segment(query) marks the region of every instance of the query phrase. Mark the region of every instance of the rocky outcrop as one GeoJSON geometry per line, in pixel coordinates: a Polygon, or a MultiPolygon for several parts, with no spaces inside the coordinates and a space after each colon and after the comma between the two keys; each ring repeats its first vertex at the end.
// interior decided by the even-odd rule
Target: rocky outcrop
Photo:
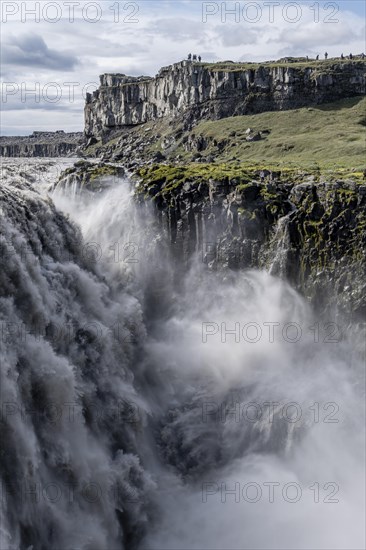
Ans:
{"type": "Polygon", "coordinates": [[[59,157],[65,157],[75,155],[78,149],[83,144],[83,133],[66,133],[63,131],[57,131],[55,132],[35,132],[30,136],[21,136],[17,137],[13,136],[6,136],[0,137],[0,156],[7,157],[48,157],[52,158],[59,157]]]}
{"type": "Polygon", "coordinates": [[[85,110],[85,135],[99,137],[127,126],[136,125],[164,117],[175,117],[184,114],[187,125],[193,124],[196,120],[204,118],[218,119],[225,117],[274,110],[288,109],[334,101],[342,98],[365,94],[365,84],[366,62],[361,60],[349,61],[333,61],[304,64],[277,63],[249,64],[224,64],[220,65],[200,64],[184,61],[162,69],[155,78],[147,77],[137,78],[119,74],[105,74],[100,77],[100,88],[92,94],[88,94],[85,110]]]}
{"type": "Polygon", "coordinates": [[[234,179],[210,180],[203,182],[187,181],[178,187],[171,183],[150,186],[145,184],[144,193],[154,199],[161,225],[167,232],[177,260],[188,264],[194,253],[212,269],[264,268],[290,282],[310,300],[319,311],[342,315],[353,322],[366,321],[366,186],[350,181],[321,182],[316,184],[310,179],[300,184],[289,181],[276,181],[277,174],[263,173],[264,180],[241,184],[234,179]]]}
{"type": "Polygon", "coordinates": [[[74,194],[82,192],[92,194],[99,193],[116,184],[117,180],[126,176],[126,171],[122,166],[109,164],[101,162],[96,163],[92,163],[82,160],[80,160],[71,167],[65,170],[54,184],[48,189],[51,193],[56,190],[70,192],[74,194]]]}

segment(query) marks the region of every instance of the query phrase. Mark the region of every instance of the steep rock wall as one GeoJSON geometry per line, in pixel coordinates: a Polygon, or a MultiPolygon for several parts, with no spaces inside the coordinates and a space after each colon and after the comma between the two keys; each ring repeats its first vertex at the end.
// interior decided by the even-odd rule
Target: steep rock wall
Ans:
{"type": "Polygon", "coordinates": [[[62,131],[56,132],[35,132],[30,136],[18,136],[20,137],[6,136],[0,137],[0,156],[5,157],[47,157],[51,158],[60,157],[66,157],[76,153],[78,148],[83,144],[83,133],[66,133],[62,131]]]}
{"type": "Polygon", "coordinates": [[[334,101],[338,99],[365,94],[365,83],[366,63],[361,60],[330,63],[320,62],[308,65],[274,64],[253,65],[253,68],[242,68],[236,64],[228,65],[222,69],[218,67],[184,61],[162,69],[155,78],[105,74],[100,77],[100,88],[92,94],[88,94],[85,109],[85,132],[87,136],[97,137],[124,126],[135,125],[166,116],[175,117],[184,113],[189,123],[203,117],[215,119],[236,115],[291,108],[334,101]]]}
{"type": "Polygon", "coordinates": [[[322,312],[326,311],[333,315],[341,314],[353,322],[366,322],[366,186],[351,181],[314,183],[310,181],[298,184],[290,183],[253,182],[243,186],[237,186],[234,180],[217,181],[211,180],[206,183],[187,182],[179,188],[165,191],[155,186],[145,189],[145,197],[152,196],[157,208],[159,222],[168,235],[177,260],[187,264],[195,254],[212,269],[223,269],[264,268],[290,282],[322,312]]]}

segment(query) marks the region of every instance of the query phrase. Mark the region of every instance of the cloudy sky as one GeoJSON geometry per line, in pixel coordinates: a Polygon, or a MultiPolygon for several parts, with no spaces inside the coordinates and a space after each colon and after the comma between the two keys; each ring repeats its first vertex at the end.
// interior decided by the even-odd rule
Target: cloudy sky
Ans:
{"type": "Polygon", "coordinates": [[[245,60],[252,61],[276,59],[285,56],[309,55],[314,56],[328,51],[330,57],[365,51],[365,4],[364,0],[328,1],[301,0],[297,2],[286,0],[265,0],[234,2],[188,0],[76,1],[13,1],[1,0],[1,126],[3,135],[26,135],[35,130],[50,130],[81,131],[83,127],[83,105],[86,91],[92,91],[98,86],[99,75],[106,72],[116,72],[134,75],[155,75],[160,67],[184,59],[189,52],[200,54],[205,61],[228,60],[245,60]]]}

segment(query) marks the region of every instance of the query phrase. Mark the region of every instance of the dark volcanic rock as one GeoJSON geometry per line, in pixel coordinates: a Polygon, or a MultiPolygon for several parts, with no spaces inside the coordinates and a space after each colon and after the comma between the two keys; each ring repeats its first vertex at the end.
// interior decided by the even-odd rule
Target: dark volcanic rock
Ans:
{"type": "Polygon", "coordinates": [[[290,282],[320,310],[340,314],[355,322],[366,321],[366,187],[350,181],[297,184],[259,181],[237,186],[235,181],[210,181],[206,183],[187,182],[181,186],[167,191],[158,184],[146,191],[154,199],[161,224],[168,234],[177,259],[187,264],[196,253],[210,269],[264,268],[290,282]]]}

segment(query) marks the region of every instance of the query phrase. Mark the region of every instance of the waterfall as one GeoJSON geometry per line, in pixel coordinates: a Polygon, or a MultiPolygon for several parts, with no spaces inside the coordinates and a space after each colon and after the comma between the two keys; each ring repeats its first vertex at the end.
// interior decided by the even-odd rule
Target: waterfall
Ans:
{"type": "Polygon", "coordinates": [[[251,548],[363,548],[364,482],[364,363],[351,341],[331,320],[317,320],[307,303],[286,283],[263,271],[211,273],[198,255],[185,273],[178,273],[166,239],[149,205],[137,205],[127,178],[105,179],[105,191],[93,194],[73,186],[55,186],[50,196],[31,182],[9,178],[1,186],[0,244],[3,263],[0,279],[2,441],[1,468],[3,519],[1,549],[135,550],[251,548]]]}
{"type": "Polygon", "coordinates": [[[133,368],[144,332],[141,308],[136,298],[108,283],[85,248],[80,230],[54,207],[52,202],[24,183],[5,184],[1,188],[0,241],[3,265],[0,277],[1,366],[2,434],[4,449],[1,456],[2,498],[7,508],[8,537],[1,548],[81,548],[90,549],[123,548],[133,529],[137,534],[147,521],[146,498],[154,483],[141,465],[137,449],[147,410],[144,401],[135,390],[133,368]],[[138,407],[138,415],[131,407],[138,407]]]}
{"type": "Polygon", "coordinates": [[[291,203],[292,210],[287,214],[279,219],[272,239],[272,256],[269,271],[270,274],[286,278],[289,263],[289,259],[291,252],[291,242],[289,232],[289,225],[293,213],[296,207],[291,203]]]}

